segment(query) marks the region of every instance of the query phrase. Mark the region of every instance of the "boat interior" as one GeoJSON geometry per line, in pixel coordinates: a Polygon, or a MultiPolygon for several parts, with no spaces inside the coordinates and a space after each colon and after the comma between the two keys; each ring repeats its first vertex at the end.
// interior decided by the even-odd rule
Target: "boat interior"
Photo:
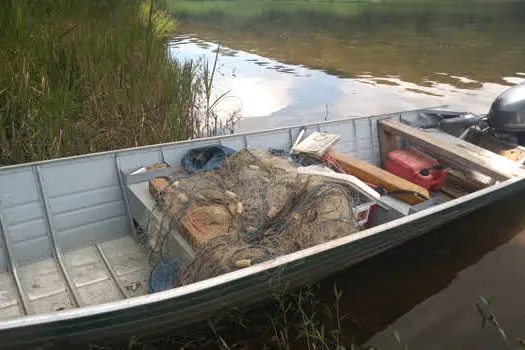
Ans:
{"type": "MultiPolygon", "coordinates": [[[[17,318],[106,303],[151,293],[149,283],[153,262],[146,246],[152,243],[141,238],[146,212],[149,219],[158,199],[151,192],[151,179],[182,173],[181,160],[188,151],[197,147],[220,145],[236,150],[247,148],[266,152],[278,150],[286,158],[301,134],[303,141],[314,132],[339,136],[330,157],[346,173],[360,179],[351,186],[359,189],[363,182],[385,190],[376,192],[361,188],[365,198],[376,205],[373,214],[366,205],[364,217],[359,217],[361,228],[366,229],[464,196],[508,179],[524,176],[525,148],[505,141],[472,124],[446,129],[442,124],[428,126],[429,121],[465,117],[465,113],[452,112],[441,108],[382,116],[339,120],[309,125],[146,147],[3,168],[0,173],[0,320],[17,318]],[[407,160],[406,152],[393,158],[400,149],[416,149],[417,161],[428,160],[426,171],[416,168],[415,176],[426,177],[434,173],[433,181],[416,184],[403,176],[397,162],[387,172],[386,163],[407,160]],[[153,164],[166,164],[159,168],[146,168],[153,164]]],[[[170,228],[173,247],[183,266],[195,258],[192,244],[174,228],[170,228]]],[[[164,225],[158,217],[157,225],[164,225]]]]}

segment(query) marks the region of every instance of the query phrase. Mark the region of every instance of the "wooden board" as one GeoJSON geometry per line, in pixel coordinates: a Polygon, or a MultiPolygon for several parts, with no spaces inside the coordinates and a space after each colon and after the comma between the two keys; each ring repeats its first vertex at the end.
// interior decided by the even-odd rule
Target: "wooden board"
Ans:
{"type": "MultiPolygon", "coordinates": [[[[180,232],[194,249],[197,249],[214,237],[228,233],[228,229],[231,225],[232,221],[231,215],[227,207],[219,204],[199,205],[192,202],[179,221],[180,232]]],[[[189,200],[186,194],[176,190],[176,186],[170,184],[167,178],[159,177],[149,180],[149,190],[152,196],[156,198],[162,193],[161,200],[165,201],[168,207],[165,214],[174,217],[180,215],[177,208],[176,212],[171,212],[175,208],[169,208],[169,203],[173,203],[173,196],[182,196],[181,202],[189,200]]]]}
{"type": "Polygon", "coordinates": [[[206,206],[191,205],[186,212],[184,216],[180,219],[181,230],[186,236],[193,248],[199,248],[214,237],[227,234],[229,228],[232,224],[232,216],[225,206],[217,204],[204,205],[206,206]]]}
{"type": "Polygon", "coordinates": [[[454,169],[448,169],[448,173],[446,178],[445,183],[441,191],[449,195],[454,198],[460,197],[487,187],[487,184],[481,184],[467,177],[462,173],[454,169]]]}
{"type": "Polygon", "coordinates": [[[466,141],[483,148],[489,150],[515,162],[522,162],[525,158],[525,147],[513,145],[506,142],[496,137],[482,132],[478,130],[469,130],[469,131],[465,140],[466,141]]]}
{"type": "MultiPolygon", "coordinates": [[[[500,181],[515,177],[525,177],[525,170],[521,169],[518,164],[504,157],[475,145],[467,142],[438,130],[432,129],[428,129],[422,130],[402,123],[392,119],[386,119],[379,122],[379,138],[390,138],[394,135],[398,135],[403,137],[410,142],[416,144],[433,156],[439,160],[449,164],[453,164],[459,169],[471,171],[477,171],[500,181]]],[[[382,155],[388,153],[394,145],[390,142],[380,142],[381,150],[382,155]]]]}
{"type": "Polygon", "coordinates": [[[389,151],[399,148],[398,144],[397,135],[387,131],[379,129],[379,141],[380,149],[381,165],[386,168],[386,163],[388,156],[389,151]]]}
{"type": "MultiPolygon", "coordinates": [[[[373,184],[384,188],[388,191],[404,190],[416,192],[430,199],[430,196],[428,190],[420,186],[410,182],[372,164],[366,162],[331,148],[329,152],[332,157],[342,166],[345,171],[365,182],[373,184]]],[[[410,204],[416,204],[424,201],[423,199],[414,194],[403,193],[405,194],[394,194],[393,196],[410,204]]]]}
{"type": "Polygon", "coordinates": [[[446,180],[446,182],[454,182],[462,187],[466,192],[471,193],[480,190],[489,186],[493,184],[490,178],[482,179],[478,179],[475,175],[485,176],[478,173],[477,174],[471,173],[466,174],[456,169],[449,168],[446,180]]]}

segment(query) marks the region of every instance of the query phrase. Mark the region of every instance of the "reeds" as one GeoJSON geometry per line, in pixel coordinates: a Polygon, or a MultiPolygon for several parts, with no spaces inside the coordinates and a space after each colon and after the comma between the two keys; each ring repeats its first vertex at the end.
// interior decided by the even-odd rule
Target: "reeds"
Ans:
{"type": "Polygon", "coordinates": [[[310,286],[291,293],[285,289],[281,292],[273,296],[273,302],[252,310],[234,309],[213,319],[208,320],[207,325],[199,327],[195,325],[179,330],[172,335],[146,339],[132,338],[127,345],[123,345],[122,349],[133,350],[141,350],[145,349],[164,350],[177,348],[184,349],[246,349],[254,347],[258,349],[275,349],[344,350],[375,350],[374,346],[362,345],[355,345],[350,334],[346,334],[341,323],[347,315],[341,314],[340,304],[344,293],[334,283],[333,288],[333,303],[325,304],[321,303],[315,292],[315,287],[310,286]]]}
{"type": "MultiPolygon", "coordinates": [[[[169,57],[165,43],[167,36],[173,32],[176,24],[157,0],[119,0],[112,1],[56,0],[52,1],[4,0],[0,6],[0,165],[5,165],[121,148],[186,139],[203,135],[202,117],[213,113],[203,107],[204,91],[210,88],[204,81],[207,67],[194,61],[178,62],[169,57]]],[[[218,129],[207,128],[205,136],[218,129]]]]}

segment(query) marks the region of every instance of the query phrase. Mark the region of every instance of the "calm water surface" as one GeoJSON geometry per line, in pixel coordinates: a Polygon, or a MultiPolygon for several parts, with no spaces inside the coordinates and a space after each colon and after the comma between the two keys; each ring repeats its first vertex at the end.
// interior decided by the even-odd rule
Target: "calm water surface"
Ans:
{"type": "Polygon", "coordinates": [[[219,74],[215,82],[216,96],[229,91],[228,97],[220,106],[224,115],[237,111],[245,118],[244,126],[250,129],[310,121],[387,112],[447,104],[456,105],[474,112],[486,112],[492,100],[507,87],[525,80],[525,21],[525,4],[515,3],[474,5],[470,3],[379,4],[338,2],[315,3],[293,2],[181,1],[175,8],[181,20],[180,31],[185,34],[172,41],[173,55],[179,59],[201,57],[212,60],[218,44],[222,45],[218,62],[219,74]]]}
{"type": "MultiPolygon", "coordinates": [[[[492,100],[507,87],[525,80],[525,3],[430,2],[415,4],[383,4],[330,2],[324,3],[279,2],[179,1],[174,7],[181,21],[180,30],[183,34],[173,40],[170,47],[174,56],[180,59],[202,57],[212,58],[219,42],[218,73],[215,83],[215,94],[230,91],[219,109],[224,116],[238,110],[244,118],[240,128],[249,130],[352,116],[389,112],[448,104],[479,113],[487,112],[492,100]]],[[[494,308],[511,341],[525,336],[525,217],[525,194],[519,194],[510,201],[492,206],[337,275],[321,284],[326,300],[330,303],[332,283],[336,282],[344,291],[342,306],[347,316],[343,327],[360,342],[369,341],[384,349],[397,348],[391,332],[397,330],[413,349],[507,348],[495,330],[481,328],[481,320],[474,306],[479,295],[494,296],[494,308]]]]}

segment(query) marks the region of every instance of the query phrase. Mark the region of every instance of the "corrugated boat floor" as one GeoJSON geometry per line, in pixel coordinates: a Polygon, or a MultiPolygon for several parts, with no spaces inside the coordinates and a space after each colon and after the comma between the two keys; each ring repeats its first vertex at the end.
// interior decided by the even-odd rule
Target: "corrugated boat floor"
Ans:
{"type": "MultiPolygon", "coordinates": [[[[91,246],[64,254],[66,269],[72,282],[73,287],[77,292],[78,303],[83,306],[105,303],[145,294],[147,293],[147,281],[150,269],[146,255],[132,237],[126,236],[118,239],[91,246]]],[[[62,276],[60,267],[52,257],[45,260],[30,264],[19,268],[20,283],[27,296],[29,303],[26,307],[29,314],[40,314],[76,307],[75,301],[68,289],[67,284],[62,276]]],[[[15,282],[9,272],[2,272],[0,276],[0,319],[7,319],[24,315],[19,300],[15,282]]]]}

